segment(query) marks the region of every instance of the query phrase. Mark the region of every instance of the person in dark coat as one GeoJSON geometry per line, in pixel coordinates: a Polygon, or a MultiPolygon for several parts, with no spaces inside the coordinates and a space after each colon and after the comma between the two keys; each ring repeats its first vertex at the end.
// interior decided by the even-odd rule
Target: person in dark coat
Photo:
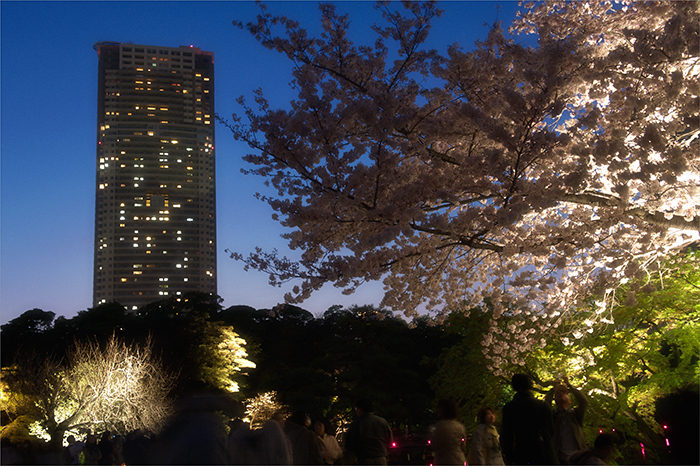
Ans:
{"type": "Polygon", "coordinates": [[[387,465],[388,446],[392,443],[393,439],[392,431],[385,419],[373,413],[373,405],[372,401],[366,398],[360,398],[356,404],[356,411],[358,418],[350,426],[346,434],[345,441],[346,448],[355,455],[359,464],[370,464],[387,465]]]}
{"type": "Polygon", "coordinates": [[[541,400],[537,400],[531,392],[532,382],[528,374],[516,374],[512,377],[511,384],[516,393],[511,401],[503,407],[501,445],[507,463],[520,465],[533,464],[544,465],[557,464],[552,444],[553,431],[554,429],[552,415],[549,406],[541,400]]]}
{"type": "Polygon", "coordinates": [[[309,429],[311,422],[310,415],[302,411],[297,411],[286,421],[284,429],[291,445],[293,460],[293,465],[322,465],[323,461],[317,435],[309,429]]]}
{"type": "Polygon", "coordinates": [[[595,465],[604,466],[608,464],[607,461],[613,457],[615,451],[614,448],[614,435],[606,433],[601,433],[596,439],[593,448],[581,450],[573,453],[567,460],[569,465],[595,465]]]}
{"type": "Polygon", "coordinates": [[[100,440],[98,444],[101,454],[101,458],[99,459],[98,464],[105,465],[110,465],[114,464],[114,447],[111,434],[109,431],[105,431],[102,435],[100,440]]]}

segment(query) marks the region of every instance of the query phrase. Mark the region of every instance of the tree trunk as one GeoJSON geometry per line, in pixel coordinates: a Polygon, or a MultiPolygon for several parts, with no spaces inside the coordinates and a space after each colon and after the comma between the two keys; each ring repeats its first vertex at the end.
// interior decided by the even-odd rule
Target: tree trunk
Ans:
{"type": "Polygon", "coordinates": [[[61,427],[57,427],[50,432],[51,438],[49,442],[50,448],[53,450],[60,451],[63,446],[63,438],[65,434],[65,429],[59,428],[61,427]]]}

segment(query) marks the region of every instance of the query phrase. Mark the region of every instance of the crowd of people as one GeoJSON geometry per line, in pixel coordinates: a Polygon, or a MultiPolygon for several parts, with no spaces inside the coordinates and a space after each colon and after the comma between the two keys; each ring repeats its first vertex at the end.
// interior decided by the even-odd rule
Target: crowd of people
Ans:
{"type": "Polygon", "coordinates": [[[267,464],[322,465],[347,464],[350,457],[359,464],[387,464],[387,453],[393,437],[391,428],[385,419],[374,414],[373,402],[363,397],[356,402],[357,419],[349,426],[344,438],[345,452],[341,447],[332,430],[329,420],[321,417],[313,422],[310,415],[302,411],[295,412],[285,420],[279,412],[260,429],[252,430],[243,425],[230,433],[227,452],[230,464],[267,464]]]}
{"type": "MultiPolygon", "coordinates": [[[[589,449],[583,431],[583,423],[588,404],[586,397],[571,385],[567,377],[555,380],[552,388],[546,395],[544,401],[536,399],[532,392],[532,381],[527,374],[514,374],[511,384],[516,393],[503,409],[502,430],[500,435],[495,427],[496,413],[492,407],[483,407],[478,414],[479,426],[473,434],[468,457],[464,457],[462,444],[466,436],[463,426],[456,421],[456,406],[442,409],[442,420],[435,425],[434,432],[435,464],[454,465],[503,465],[507,464],[526,465],[605,465],[614,455],[614,436],[602,432],[596,439],[593,447],[589,449]],[[572,407],[572,393],[577,402],[576,407],[572,407]],[[550,408],[553,399],[556,406],[555,411],[550,408]]],[[[448,406],[448,401],[442,402],[448,406]]]]}
{"type": "MultiPolygon", "coordinates": [[[[287,417],[278,411],[257,430],[240,421],[229,424],[229,433],[223,428],[220,399],[200,397],[187,404],[167,430],[159,438],[137,429],[125,436],[104,432],[98,441],[96,436],[90,433],[81,441],[70,435],[62,457],[63,464],[95,464],[118,465],[160,464],[303,465],[361,464],[376,465],[387,464],[394,433],[387,421],[374,413],[373,402],[365,397],[356,401],[356,418],[344,434],[342,449],[327,418],[314,419],[305,411],[297,411],[287,417]]],[[[614,453],[613,437],[606,434],[600,434],[589,448],[583,433],[583,424],[588,404],[586,397],[571,385],[566,377],[557,380],[543,401],[533,397],[531,380],[526,374],[515,374],[512,379],[512,386],[516,393],[502,410],[501,434],[496,427],[496,411],[491,407],[485,407],[478,411],[479,427],[473,432],[468,448],[465,427],[459,422],[457,404],[450,400],[441,400],[437,406],[438,421],[430,428],[430,448],[433,453],[431,465],[573,464],[605,465],[614,453]],[[555,410],[550,409],[554,400],[555,410]]]]}

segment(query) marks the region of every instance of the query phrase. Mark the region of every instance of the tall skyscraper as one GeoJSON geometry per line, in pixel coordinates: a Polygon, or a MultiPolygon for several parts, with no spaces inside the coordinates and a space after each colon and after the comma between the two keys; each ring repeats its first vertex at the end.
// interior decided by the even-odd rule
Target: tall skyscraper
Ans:
{"type": "Polygon", "coordinates": [[[166,47],[100,41],[94,45],[98,59],[97,172],[93,300],[95,305],[116,301],[132,311],[148,303],[194,291],[216,294],[216,224],[214,118],[214,71],[213,54],[190,46],[166,47]]]}

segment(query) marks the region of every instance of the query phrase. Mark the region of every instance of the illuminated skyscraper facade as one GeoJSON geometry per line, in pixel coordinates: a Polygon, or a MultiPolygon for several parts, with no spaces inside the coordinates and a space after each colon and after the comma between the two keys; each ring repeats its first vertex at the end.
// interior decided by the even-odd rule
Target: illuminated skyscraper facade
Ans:
{"type": "Polygon", "coordinates": [[[213,53],[185,46],[175,48],[108,42],[101,42],[93,45],[98,54],[97,171],[93,305],[116,301],[131,311],[152,302],[194,291],[216,294],[216,219],[214,125],[214,72],[213,53]]]}

